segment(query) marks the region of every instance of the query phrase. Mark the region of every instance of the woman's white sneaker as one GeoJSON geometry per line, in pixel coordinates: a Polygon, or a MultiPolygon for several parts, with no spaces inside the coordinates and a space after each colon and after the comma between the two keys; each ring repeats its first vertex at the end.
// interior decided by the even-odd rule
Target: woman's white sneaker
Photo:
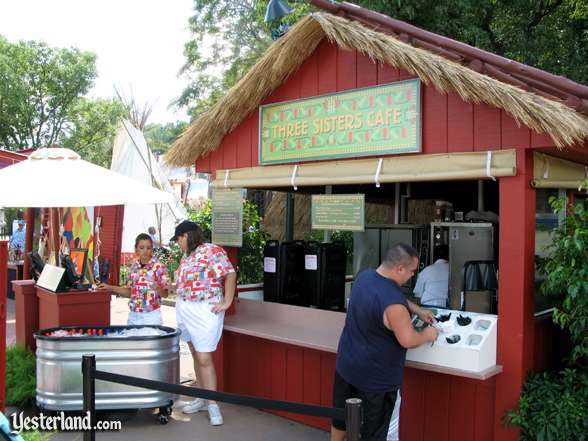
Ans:
{"type": "Polygon", "coordinates": [[[206,401],[204,399],[198,398],[185,405],[182,409],[182,412],[186,414],[190,414],[198,412],[202,410],[203,410],[206,405],[206,401]]]}
{"type": "Polygon", "coordinates": [[[209,404],[208,407],[208,411],[209,415],[210,423],[213,426],[218,426],[223,424],[223,418],[218,405],[216,404],[209,404]]]}

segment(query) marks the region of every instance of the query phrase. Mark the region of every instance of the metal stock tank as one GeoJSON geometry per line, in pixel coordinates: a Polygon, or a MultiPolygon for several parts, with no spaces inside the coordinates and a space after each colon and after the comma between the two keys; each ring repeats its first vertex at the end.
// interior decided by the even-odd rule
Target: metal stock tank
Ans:
{"type": "MultiPolygon", "coordinates": [[[[175,384],[179,384],[179,330],[163,326],[113,326],[109,327],[68,327],[45,329],[35,333],[37,348],[36,352],[37,404],[41,409],[70,411],[82,410],[82,382],[81,363],[82,355],[91,353],[95,355],[98,370],[175,384]],[[130,335],[120,336],[121,332],[141,333],[146,330],[134,331],[133,328],[154,328],[151,333],[159,332],[160,335],[130,335]],[[56,331],[59,335],[76,332],[77,336],[53,336],[56,331]]],[[[95,388],[96,392],[96,410],[155,408],[160,407],[160,422],[167,422],[165,416],[170,414],[175,396],[168,393],[97,380],[95,388]]]]}

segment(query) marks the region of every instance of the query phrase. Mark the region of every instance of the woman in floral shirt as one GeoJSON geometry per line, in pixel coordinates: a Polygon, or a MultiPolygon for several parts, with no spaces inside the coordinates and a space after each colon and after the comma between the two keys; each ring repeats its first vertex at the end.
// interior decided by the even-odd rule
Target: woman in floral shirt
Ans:
{"type": "Polygon", "coordinates": [[[167,268],[152,256],[153,248],[153,242],[148,234],[142,233],[137,236],[135,243],[136,259],[131,266],[126,286],[122,287],[105,285],[116,293],[126,295],[130,294],[129,306],[128,325],[162,325],[161,308],[161,297],[167,297],[168,293],[167,288],[169,282],[167,268]]]}
{"type": "MultiPolygon", "coordinates": [[[[217,386],[215,369],[212,354],[216,349],[222,333],[225,312],[232,303],[236,286],[236,273],[226,253],[221,247],[208,243],[203,243],[202,231],[194,222],[184,221],[177,226],[173,237],[185,254],[178,269],[176,289],[177,293],[176,310],[177,324],[183,339],[187,340],[194,360],[194,368],[196,376],[196,385],[211,390],[216,390],[217,386]]],[[[209,400],[207,408],[211,425],[223,425],[223,419],[218,406],[215,402],[209,400]]],[[[184,413],[194,413],[204,409],[206,405],[205,399],[196,399],[182,408],[184,413]]]]}

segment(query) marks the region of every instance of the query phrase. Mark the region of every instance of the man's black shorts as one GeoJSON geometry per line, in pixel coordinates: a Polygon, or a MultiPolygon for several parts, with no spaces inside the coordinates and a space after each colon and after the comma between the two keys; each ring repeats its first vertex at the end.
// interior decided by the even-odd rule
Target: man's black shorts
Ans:
{"type": "MultiPolygon", "coordinates": [[[[345,401],[349,398],[358,398],[362,400],[363,422],[361,430],[362,440],[367,441],[385,441],[394,407],[397,394],[397,390],[379,393],[372,393],[359,390],[352,385],[348,383],[336,372],[335,373],[333,392],[333,407],[338,408],[345,408],[345,401]]],[[[335,428],[342,431],[346,430],[345,421],[333,419],[332,424],[335,428]]]]}

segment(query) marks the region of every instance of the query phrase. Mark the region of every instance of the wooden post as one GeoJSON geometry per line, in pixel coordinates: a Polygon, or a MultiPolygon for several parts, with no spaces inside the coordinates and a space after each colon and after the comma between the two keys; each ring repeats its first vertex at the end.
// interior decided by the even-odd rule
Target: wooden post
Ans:
{"type": "Polygon", "coordinates": [[[533,151],[521,149],[517,151],[517,175],[513,177],[500,178],[499,187],[500,202],[499,265],[499,307],[497,363],[503,366],[503,372],[497,377],[496,386],[494,441],[514,441],[519,439],[519,432],[512,428],[505,428],[502,423],[505,412],[515,408],[526,377],[533,364],[534,322],[534,270],[536,195],[530,184],[533,174],[533,151]]]}
{"type": "Polygon", "coordinates": [[[35,226],[35,208],[28,208],[25,215],[26,227],[26,234],[24,254],[23,258],[24,262],[22,279],[26,280],[31,278],[30,263],[28,256],[28,252],[32,252],[33,246],[33,242],[35,226]]]}
{"type": "Polygon", "coordinates": [[[5,412],[6,368],[6,322],[7,314],[6,310],[7,296],[7,287],[8,241],[0,241],[0,411],[5,412]]]}
{"type": "Polygon", "coordinates": [[[53,251],[58,262],[59,257],[60,241],[60,229],[61,221],[58,208],[50,208],[50,221],[48,255],[49,257],[53,251]]]}

